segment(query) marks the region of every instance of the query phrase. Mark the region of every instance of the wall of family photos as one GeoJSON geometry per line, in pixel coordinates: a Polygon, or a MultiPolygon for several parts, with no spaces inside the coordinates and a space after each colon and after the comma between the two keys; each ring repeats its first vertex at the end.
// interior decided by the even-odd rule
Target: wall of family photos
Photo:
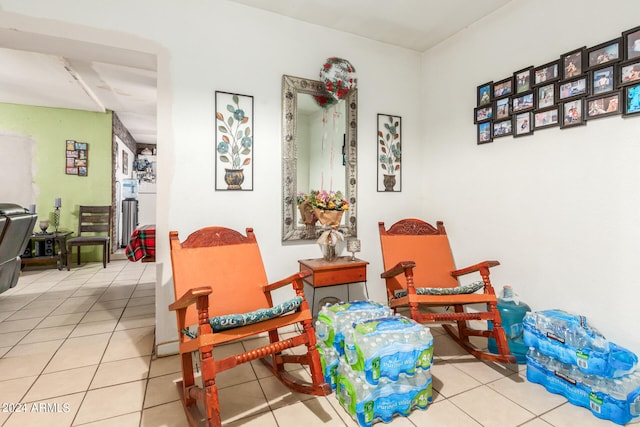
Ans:
{"type": "Polygon", "coordinates": [[[536,67],[530,66],[517,71],[507,78],[482,84],[477,87],[477,105],[474,109],[474,122],[477,127],[477,144],[492,142],[496,138],[507,136],[519,137],[532,134],[536,131],[555,126],[565,129],[586,124],[587,121],[614,115],[627,116],[640,115],[640,26],[622,32],[621,36],[588,48],[584,46],[563,54],[557,59],[536,67]]]}

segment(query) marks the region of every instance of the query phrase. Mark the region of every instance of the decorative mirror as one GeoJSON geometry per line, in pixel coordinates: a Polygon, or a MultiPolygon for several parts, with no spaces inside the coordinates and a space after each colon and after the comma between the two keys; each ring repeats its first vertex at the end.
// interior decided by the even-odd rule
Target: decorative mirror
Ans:
{"type": "Polygon", "coordinates": [[[301,219],[297,204],[297,194],[308,193],[312,190],[341,191],[349,204],[349,209],[345,211],[339,230],[347,237],[357,237],[357,89],[351,89],[345,98],[328,106],[319,106],[326,100],[328,95],[320,81],[284,75],[282,81],[282,241],[318,239],[322,231],[322,225],[305,226],[301,219]]]}

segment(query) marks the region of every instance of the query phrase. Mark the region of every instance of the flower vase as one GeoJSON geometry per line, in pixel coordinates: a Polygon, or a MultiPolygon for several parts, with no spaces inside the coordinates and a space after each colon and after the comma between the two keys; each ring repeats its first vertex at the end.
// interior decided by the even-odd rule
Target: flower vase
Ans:
{"type": "Polygon", "coordinates": [[[319,244],[322,252],[322,255],[325,260],[330,262],[335,260],[337,257],[336,245],[326,244],[319,244]]]}
{"type": "Polygon", "coordinates": [[[345,247],[345,243],[343,233],[335,229],[325,229],[317,241],[321,250],[323,258],[327,261],[334,261],[339,256],[340,256],[345,247]]]}
{"type": "Polygon", "coordinates": [[[241,185],[244,180],[244,176],[243,169],[225,169],[225,174],[224,178],[227,185],[227,190],[240,190],[242,189],[241,185]]]}
{"type": "Polygon", "coordinates": [[[383,186],[384,184],[385,191],[393,191],[396,184],[396,179],[395,175],[390,175],[384,174],[383,181],[383,186]]]}

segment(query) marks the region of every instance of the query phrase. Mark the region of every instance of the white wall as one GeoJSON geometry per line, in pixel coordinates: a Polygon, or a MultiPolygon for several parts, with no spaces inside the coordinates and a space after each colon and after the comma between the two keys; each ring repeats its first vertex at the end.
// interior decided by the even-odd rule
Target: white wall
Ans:
{"type": "Polygon", "coordinates": [[[14,203],[26,208],[35,203],[37,196],[37,187],[33,184],[33,180],[35,163],[34,159],[35,141],[29,136],[13,132],[0,131],[0,151],[2,155],[0,159],[0,201],[7,203],[14,203]]]}
{"type": "Polygon", "coordinates": [[[222,1],[192,1],[187,7],[168,2],[158,9],[152,0],[114,0],[96,9],[92,3],[79,0],[0,0],[0,27],[73,38],[158,54],[158,248],[157,341],[161,344],[175,339],[174,317],[165,310],[172,298],[167,233],[177,229],[183,238],[199,227],[216,224],[235,228],[254,227],[261,245],[269,279],[276,280],[297,269],[297,259],[319,256],[319,248],[310,244],[281,244],[280,239],[280,85],[282,73],[314,79],[326,57],[339,56],[349,59],[357,69],[359,84],[359,236],[364,250],[358,256],[371,262],[368,269],[370,296],[384,301],[377,222],[412,216],[445,220],[459,266],[488,258],[503,262],[492,274],[498,287],[509,282],[534,309],[558,307],[584,314],[609,338],[640,353],[640,336],[635,330],[639,282],[634,270],[640,247],[638,170],[640,118],[603,118],[573,129],[550,128],[522,138],[503,137],[490,144],[476,146],[476,129],[472,119],[476,86],[490,80],[499,80],[528,65],[542,65],[577,47],[595,45],[637,25],[638,0],[614,0],[603,5],[592,0],[569,4],[547,0],[532,2],[513,0],[497,13],[475,24],[423,55],[222,1]],[[214,192],[214,93],[215,89],[253,95],[255,117],[254,192],[214,192]],[[403,128],[403,188],[401,193],[376,192],[376,113],[401,115],[403,128]]]}
{"type": "Polygon", "coordinates": [[[158,241],[157,342],[161,345],[176,338],[175,317],[166,308],[173,299],[167,235],[170,230],[178,230],[182,239],[202,226],[221,225],[241,230],[253,226],[262,249],[268,277],[274,281],[298,270],[297,259],[321,256],[316,244],[281,244],[281,191],[281,76],[285,74],[316,79],[325,59],[334,56],[347,58],[357,69],[359,88],[359,160],[358,227],[363,249],[359,257],[369,261],[369,296],[382,301],[386,298],[380,278],[381,260],[377,230],[377,220],[395,220],[401,215],[419,215],[420,199],[420,105],[419,100],[420,54],[220,0],[215,2],[193,1],[186,6],[169,1],[160,8],[151,0],[136,1],[114,0],[96,7],[93,3],[79,0],[59,0],[54,3],[44,0],[0,0],[0,27],[68,37],[158,54],[158,202],[157,221],[158,241]],[[252,95],[254,99],[254,192],[214,191],[214,90],[252,95]],[[403,116],[403,135],[406,153],[403,192],[391,194],[376,193],[376,115],[379,111],[403,116]]]}
{"type": "Polygon", "coordinates": [[[536,131],[532,136],[497,138],[490,144],[476,146],[476,128],[473,122],[473,108],[476,104],[476,87],[488,81],[498,81],[525,67],[543,65],[580,46],[590,47],[619,36],[622,31],[639,25],[640,3],[636,0],[567,2],[514,0],[498,11],[424,54],[422,71],[424,84],[422,95],[425,126],[422,208],[425,218],[444,220],[459,265],[467,265],[483,259],[498,259],[503,264],[491,273],[498,289],[509,283],[534,310],[559,308],[585,315],[609,339],[640,353],[640,336],[636,327],[640,286],[637,270],[640,247],[640,201],[638,160],[640,156],[640,117],[622,119],[617,116],[590,121],[587,125],[568,129],[553,128],[536,131]]]}

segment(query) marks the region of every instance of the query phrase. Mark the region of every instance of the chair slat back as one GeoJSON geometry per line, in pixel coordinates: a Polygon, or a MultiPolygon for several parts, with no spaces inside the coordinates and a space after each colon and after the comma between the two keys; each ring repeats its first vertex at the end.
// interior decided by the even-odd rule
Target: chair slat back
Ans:
{"type": "Polygon", "coordinates": [[[88,233],[109,233],[111,229],[111,221],[112,217],[111,210],[111,206],[80,206],[79,211],[79,221],[78,236],[88,233]]]}
{"type": "MultiPolygon", "coordinates": [[[[262,289],[268,282],[259,248],[252,229],[248,228],[246,237],[236,231],[221,227],[208,227],[193,233],[181,244],[177,232],[170,232],[171,257],[175,297],[179,298],[191,288],[209,286],[213,289],[209,297],[209,317],[229,314],[244,313],[271,306],[262,289]]],[[[196,308],[192,305],[187,312],[187,325],[197,323],[196,308]]]]}
{"type": "MultiPolygon", "coordinates": [[[[414,270],[414,283],[416,287],[458,287],[458,281],[449,273],[455,269],[455,264],[446,232],[442,223],[438,222],[438,228],[434,228],[429,224],[419,220],[402,220],[390,227],[388,231],[384,229],[384,223],[379,223],[380,236],[384,267],[385,271],[403,261],[413,261],[417,264],[414,270]],[[401,222],[404,227],[398,227],[401,222]]],[[[389,280],[387,286],[396,289],[406,289],[405,275],[398,275],[393,280],[389,280]]]]}

